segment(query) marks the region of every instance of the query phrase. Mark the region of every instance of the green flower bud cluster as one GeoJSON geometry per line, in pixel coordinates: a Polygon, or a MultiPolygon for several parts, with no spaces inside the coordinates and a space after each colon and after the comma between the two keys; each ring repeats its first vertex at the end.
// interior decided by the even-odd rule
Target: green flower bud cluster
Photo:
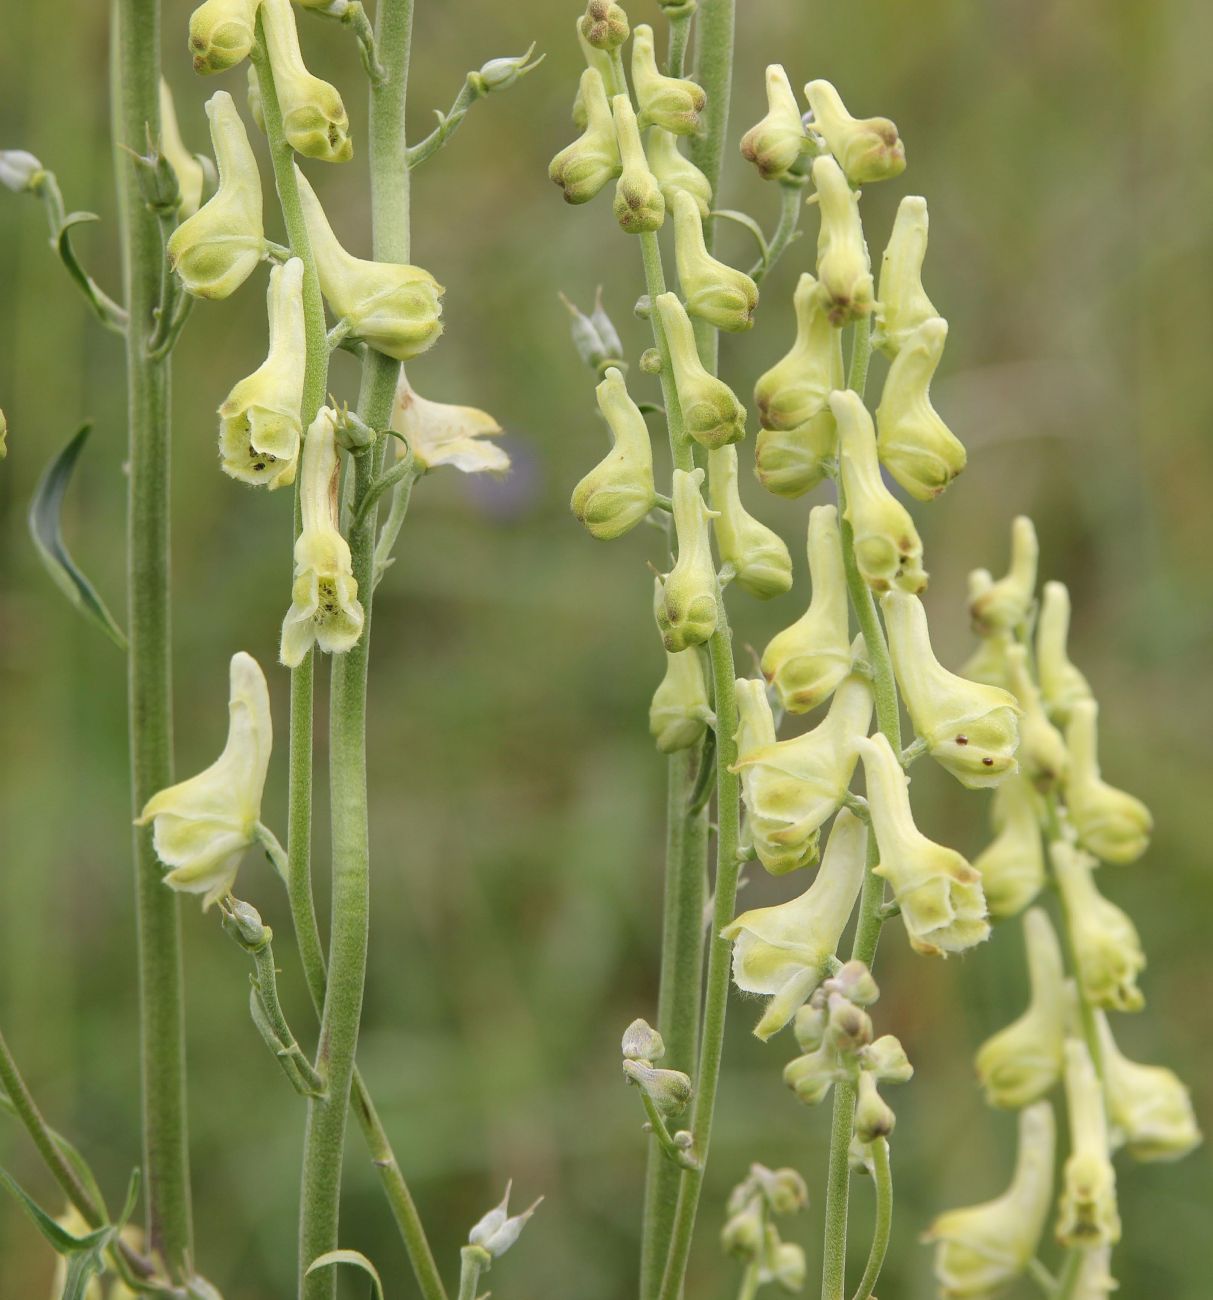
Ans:
{"type": "Polygon", "coordinates": [[[808,1189],[802,1176],[791,1167],[773,1170],[755,1162],[747,1175],[731,1192],[726,1207],[726,1220],[721,1233],[721,1248],[727,1254],[753,1269],[755,1286],[774,1284],[787,1293],[797,1293],[802,1289],[807,1273],[805,1254],[798,1244],[782,1241],[774,1219],[797,1213],[808,1206],[808,1189]]]}
{"type": "Polygon", "coordinates": [[[639,1019],[632,1023],[624,1033],[621,1044],[623,1072],[628,1081],[642,1091],[660,1116],[664,1118],[681,1113],[690,1102],[693,1092],[691,1080],[684,1072],[658,1068],[652,1063],[665,1055],[665,1046],[661,1035],[643,1020],[639,1019]]]}

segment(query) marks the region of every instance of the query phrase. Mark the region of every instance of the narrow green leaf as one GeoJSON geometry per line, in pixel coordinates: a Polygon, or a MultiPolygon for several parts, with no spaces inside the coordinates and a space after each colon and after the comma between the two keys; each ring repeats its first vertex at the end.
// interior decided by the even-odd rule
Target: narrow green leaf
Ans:
{"type": "Polygon", "coordinates": [[[76,608],[99,627],[119,648],[126,649],[126,637],[90,582],[75,564],[62,538],[60,520],[63,501],[76,461],[92,427],[85,423],[48,466],[40,479],[29,510],[30,532],[42,560],[52,578],[76,608]]]}
{"type": "Polygon", "coordinates": [[[766,237],[757,221],[746,213],[735,210],[721,210],[715,209],[708,214],[712,217],[721,217],[742,226],[752,234],[759,246],[761,263],[765,267],[769,260],[769,247],[766,237]]]}
{"type": "Polygon", "coordinates": [[[316,1258],[307,1269],[307,1276],[322,1268],[344,1264],[354,1266],[366,1272],[372,1279],[374,1296],[379,1300],[384,1300],[384,1292],[382,1282],[373,1263],[359,1251],[348,1249],[339,1249],[327,1253],[316,1258]]]}
{"type": "Polygon", "coordinates": [[[0,1186],[4,1186],[11,1192],[42,1234],[59,1254],[68,1254],[81,1249],[81,1241],[63,1228],[48,1214],[35,1201],[6,1170],[0,1167],[0,1186]]]}
{"type": "Polygon", "coordinates": [[[64,216],[54,241],[54,247],[68,273],[83,293],[96,315],[107,327],[119,330],[126,329],[127,313],[105,293],[84,269],[76,256],[71,244],[71,231],[75,226],[100,221],[98,215],[90,212],[78,211],[64,216]]]}

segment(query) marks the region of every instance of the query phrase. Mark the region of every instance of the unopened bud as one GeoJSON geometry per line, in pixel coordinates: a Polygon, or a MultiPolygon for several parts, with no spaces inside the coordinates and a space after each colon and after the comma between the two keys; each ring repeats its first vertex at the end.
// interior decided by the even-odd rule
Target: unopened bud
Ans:
{"type": "Polygon", "coordinates": [[[516,1243],[523,1229],[544,1198],[538,1198],[525,1212],[512,1217],[508,1215],[508,1203],[511,1189],[508,1184],[502,1202],[478,1221],[469,1232],[468,1240],[470,1244],[483,1250],[493,1259],[499,1258],[516,1243]]]}
{"type": "Polygon", "coordinates": [[[657,65],[652,27],[642,24],[634,29],[631,69],[633,83],[640,109],[639,121],[642,127],[655,125],[678,135],[695,135],[700,130],[700,114],[706,103],[706,94],[699,85],[687,79],[663,76],[657,65]]]}
{"type": "Polygon", "coordinates": [[[804,1053],[811,1053],[817,1051],[823,1043],[827,1020],[824,1002],[815,998],[797,1011],[793,1024],[793,1032],[799,1046],[804,1053]]]}
{"type": "Polygon", "coordinates": [[[720,261],[708,253],[704,239],[700,210],[693,196],[685,191],[677,191],[674,196],[675,250],[679,281],[688,313],[706,321],[718,329],[734,332],[745,331],[752,327],[759,296],[757,286],[747,274],[720,261]]]}
{"type": "Polygon", "coordinates": [[[651,444],[644,416],[628,394],[622,373],[612,366],[596,389],[598,405],[612,432],[613,448],[574,488],[571,500],[571,510],[595,538],[611,540],[623,535],[643,519],[653,506],[655,498],[651,444]]]}
{"type": "Polygon", "coordinates": [[[665,200],[658,180],[649,168],[633,107],[629,95],[618,95],[612,101],[612,110],[622,166],[616,190],[612,211],[624,232],[635,234],[648,233],[660,229],[665,219],[665,200]]]}
{"type": "Polygon", "coordinates": [[[827,1000],[827,1012],[828,1016],[825,1040],[838,1054],[849,1055],[871,1042],[873,1029],[871,1020],[867,1013],[839,993],[829,993],[827,1000]]]}
{"type": "Polygon", "coordinates": [[[506,56],[489,60],[475,73],[469,74],[469,79],[477,93],[483,96],[509,88],[539,65],[545,56],[532,59],[535,47],[534,42],[521,56],[506,56]]]}
{"type": "MultiPolygon", "coordinates": [[[[693,647],[677,653],[666,652],[666,673],[653,695],[649,712],[650,731],[662,753],[671,753],[695,746],[704,735],[711,712],[706,679],[699,650],[693,647]]],[[[657,582],[657,596],[661,600],[661,584],[657,582]]]]}
{"type": "Polygon", "coordinates": [[[792,583],[792,563],[787,547],[779,536],[748,513],[741,502],[738,485],[737,448],[732,444],[708,451],[710,502],[717,515],[712,522],[721,561],[734,566],[736,583],[758,599],[768,599],[788,592],[792,583]]]}
{"type": "Polygon", "coordinates": [[[1073,706],[1079,701],[1093,697],[1085,675],[1069,660],[1067,646],[1070,617],[1070,600],[1067,588],[1061,582],[1049,582],[1044,586],[1036,639],[1037,667],[1042,695],[1051,717],[1060,724],[1067,723],[1073,706]]]}
{"type": "Polygon", "coordinates": [[[880,1097],[875,1076],[870,1072],[864,1071],[860,1073],[858,1086],[859,1094],[855,1114],[855,1134],[861,1142],[867,1143],[882,1137],[888,1137],[893,1131],[896,1121],[894,1113],[887,1103],[880,1097]]]}
{"type": "Polygon", "coordinates": [[[674,134],[655,126],[650,128],[646,143],[648,163],[660,186],[668,208],[673,208],[676,191],[683,191],[693,199],[702,218],[706,219],[710,211],[712,195],[711,185],[701,170],[679,150],[677,138],[674,134]]]}
{"type": "Polygon", "coordinates": [[[624,1058],[631,1060],[642,1060],[650,1062],[660,1059],[665,1053],[665,1046],[661,1035],[641,1017],[631,1023],[624,1032],[621,1042],[621,1051],[624,1058]]]}
{"type": "Polygon", "coordinates": [[[190,16],[188,46],[192,59],[194,71],[201,74],[217,73],[237,65],[249,55],[255,39],[255,19],[260,0],[206,0],[190,16]]]}
{"type": "Polygon", "coordinates": [[[1153,824],[1152,816],[1142,801],[1102,780],[1098,757],[1097,723],[1098,707],[1093,699],[1078,700],[1071,709],[1067,735],[1069,767],[1065,782],[1066,805],[1081,843],[1105,862],[1127,865],[1140,857],[1148,847],[1153,824]]]}
{"type": "Polygon", "coordinates": [[[705,470],[699,468],[692,471],[674,470],[672,496],[673,515],[677,544],[677,558],[673,568],[663,581],[656,614],[665,647],[672,654],[707,641],[715,629],[718,615],[716,599],[717,584],[709,537],[709,521],[713,515],[700,494],[705,470]]]}
{"type": "Polygon", "coordinates": [[[860,960],[849,960],[835,974],[825,981],[823,986],[827,994],[836,994],[852,1003],[865,1008],[876,1002],[879,997],[879,988],[867,965],[860,960]]]}
{"type": "Polygon", "coordinates": [[[781,1216],[799,1212],[809,1204],[809,1192],[804,1178],[795,1170],[787,1167],[771,1170],[760,1164],[752,1167],[753,1176],[772,1214],[781,1216]]]}
{"type": "Polygon", "coordinates": [[[778,1242],[768,1256],[767,1266],[776,1283],[787,1293],[797,1293],[803,1289],[807,1275],[807,1263],[804,1250],[799,1244],[788,1242],[778,1242]]]}
{"type": "Polygon", "coordinates": [[[1012,525],[1010,566],[1007,575],[974,593],[970,602],[970,614],[975,631],[986,637],[1000,631],[1016,631],[1026,624],[1034,606],[1039,546],[1034,526],[1028,516],[1017,516],[1012,525]]]}
{"type": "Polygon", "coordinates": [[[847,180],[856,185],[894,178],[904,170],[906,165],[905,151],[895,124],[886,118],[855,119],[848,111],[834,86],[826,80],[816,80],[805,86],[805,93],[813,112],[813,129],[821,135],[846,174],[847,180]]]}
{"type": "Polygon", "coordinates": [[[784,68],[776,63],[766,68],[767,115],[743,135],[740,147],[743,157],[754,163],[763,179],[778,179],[784,176],[798,159],[808,143],[800,109],[784,68]]]}
{"type": "Polygon", "coordinates": [[[230,896],[219,903],[223,911],[225,927],[242,946],[257,952],[272,940],[272,930],[264,924],[258,911],[252,904],[230,896]]]}
{"type": "Polygon", "coordinates": [[[293,11],[289,0],[261,0],[261,13],[267,48],[287,141],[295,151],[304,156],[334,163],[347,161],[353,156],[353,144],[349,134],[349,121],[341,96],[334,86],[310,73],[303,62],[293,11]]]}
{"type": "Polygon", "coordinates": [[[600,374],[609,365],[624,370],[625,366],[622,360],[622,343],[602,304],[602,289],[600,285],[596,291],[594,307],[590,315],[585,315],[563,292],[559,295],[570,316],[570,336],[580,359],[600,374]]]}
{"type": "Polygon", "coordinates": [[[582,135],[555,156],[549,167],[549,177],[563,189],[565,200],[572,204],[584,203],[595,197],[612,178],[619,175],[622,167],[614,120],[601,74],[595,68],[587,68],[581,77],[578,98],[585,116],[585,125],[582,135]]]}
{"type": "Polygon", "coordinates": [[[751,1261],[757,1258],[762,1249],[764,1240],[764,1226],[760,1202],[752,1199],[745,1207],[727,1219],[721,1231],[721,1245],[726,1254],[744,1261],[751,1261]]]}
{"type": "Polygon", "coordinates": [[[640,368],[643,373],[656,375],[661,373],[663,366],[662,356],[657,348],[648,348],[642,354],[639,361],[640,368]]]}
{"type": "Polygon", "coordinates": [[[676,295],[667,292],[657,298],[656,303],[670,354],[675,383],[687,433],[702,445],[710,449],[742,440],[745,430],[745,411],[728,385],[707,371],[700,360],[690,319],[676,295]]]}
{"type": "Polygon", "coordinates": [[[894,1084],[906,1083],[915,1073],[901,1043],[894,1035],[885,1034],[860,1050],[860,1061],[863,1069],[872,1073],[878,1081],[894,1084]]]}
{"type": "Polygon", "coordinates": [[[586,11],[580,22],[580,31],[587,44],[598,50],[613,51],[622,46],[631,34],[627,16],[623,8],[612,0],[590,0],[586,11]]]}
{"type": "Polygon", "coordinates": [[[830,302],[830,319],[836,327],[864,318],[871,312],[874,298],[869,258],[858,207],[858,194],[852,190],[842,169],[832,156],[824,155],[813,160],[812,175],[818,199],[820,226],[817,253],[817,276],[830,302]]]}
{"type": "Polygon", "coordinates": [[[45,171],[43,166],[33,154],[22,150],[0,150],[0,183],[13,192],[20,192],[34,188],[45,171]]]}
{"type": "Polygon", "coordinates": [[[642,1061],[628,1059],[623,1062],[623,1071],[628,1080],[643,1090],[663,1116],[676,1114],[684,1110],[691,1099],[693,1092],[691,1080],[684,1072],[653,1067],[642,1061]]]}
{"type": "Polygon", "coordinates": [[[882,256],[872,344],[891,357],[895,357],[909,337],[925,322],[939,315],[922,286],[921,271],[927,248],[928,214],[926,200],[919,196],[906,196],[900,203],[890,238],[882,256]]]}

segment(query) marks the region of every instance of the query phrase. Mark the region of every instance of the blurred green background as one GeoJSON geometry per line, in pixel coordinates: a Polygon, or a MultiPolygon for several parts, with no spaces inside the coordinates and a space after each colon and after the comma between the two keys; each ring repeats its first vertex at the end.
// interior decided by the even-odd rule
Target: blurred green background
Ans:
{"type": "MultiPolygon", "coordinates": [[[[572,132],[567,114],[579,68],[572,0],[418,0],[411,108],[417,134],[450,102],[466,69],[536,41],[549,58],[524,84],[479,106],[446,149],[415,175],[415,257],[446,284],[446,337],[411,373],[425,395],[487,407],[505,424],[516,472],[501,485],[440,473],[422,484],[376,608],[371,693],[374,924],[361,1057],[449,1278],[467,1227],[513,1177],[519,1202],[547,1197],[521,1244],[488,1277],[495,1295],[610,1300],[632,1294],[643,1158],[640,1106],[618,1076],[618,1034],[633,1016],[655,1014],[664,769],[646,734],[647,700],[662,668],[645,562],[662,558],[648,529],[608,547],[588,539],[566,511],[569,488],[602,451],[589,374],[571,351],[558,289],[585,304],[600,280],[633,359],[647,341],[630,308],[642,288],[637,248],[614,227],[607,201],[567,210],[544,170],[572,132]]],[[[971,566],[1005,566],[1010,518],[1031,512],[1043,538],[1042,574],[1069,582],[1077,609],[1071,649],[1102,697],[1105,775],[1147,799],[1159,823],[1151,853],[1133,869],[1106,868],[1100,884],[1137,919],[1150,959],[1145,1013],[1116,1027],[1130,1056],[1173,1064],[1192,1086],[1207,1129],[1213,1121],[1209,856],[1210,709],[1213,267],[1209,9],[1195,0],[1068,0],[975,4],[968,0],[743,0],[724,202],[773,223],[776,196],[743,167],[734,141],[760,114],[764,64],[781,59],[795,83],[828,76],[856,111],[894,116],[908,144],[909,172],[865,199],[869,240],[881,248],[900,194],[927,194],[932,210],[929,292],[952,326],[936,403],[970,449],[970,469],[943,500],[918,512],[933,581],[928,599],[939,654],[954,665],[968,653],[963,577],[971,566]]],[[[69,502],[69,539],[115,610],[122,608],[124,423],[120,345],[91,321],[46,248],[42,213],[29,199],[0,200],[0,402],[10,421],[10,454],[0,470],[0,631],[3,863],[0,867],[0,1021],[52,1120],[80,1142],[115,1199],[139,1151],[122,657],[67,608],[35,562],[23,517],[38,472],[83,418],[97,423],[69,502]]],[[[227,656],[243,647],[270,668],[289,589],[289,499],[248,491],[217,472],[214,409],[263,349],[263,280],[256,276],[233,300],[197,308],[175,360],[174,529],[178,772],[197,771],[222,745],[227,656]]],[[[247,1022],[245,960],[191,901],[184,907],[198,1252],[229,1300],[290,1296],[303,1109],[247,1022]]],[[[973,1046],[1019,1011],[1024,995],[1018,927],[948,964],[913,957],[894,924],[881,951],[878,1027],[902,1035],[918,1075],[895,1094],[898,1224],[881,1297],[931,1297],[930,1254],[915,1239],[935,1211],[999,1192],[1010,1172],[1013,1120],[984,1109],[970,1069],[973,1046]]],[[[105,6],[77,0],[64,6],[8,5],[0,54],[0,146],[29,148],[58,172],[68,204],[103,216],[77,243],[104,285],[117,287],[107,130],[105,6]]],[[[801,1108],[779,1080],[791,1040],[761,1046],[747,1034],[757,1009],[735,1003],[690,1297],[734,1296],[738,1269],[715,1246],[724,1195],[753,1159],[799,1167],[814,1190],[813,1207],[790,1229],[818,1271],[827,1114],[801,1108]]],[[[1122,1165],[1121,1296],[1205,1300],[1213,1171],[1205,1149],[1175,1167],[1122,1165]]],[[[415,1294],[358,1133],[351,1128],[343,1242],[375,1257],[395,1297],[415,1294]]],[[[805,238],[768,280],[754,333],[725,343],[724,372],[741,394],[790,341],[792,284],[813,255],[805,238]]],[[[746,502],[790,539],[799,570],[794,594],[767,607],[733,595],[739,663],[802,608],[804,503],[774,502],[747,478],[746,502]]],[[[971,854],[985,842],[985,800],[926,770],[914,785],[923,828],[971,854]]],[[[188,142],[204,147],[203,98],[220,85],[243,99],[244,69],[203,84],[184,55],[187,2],[166,4],[166,64],[188,142]]],[[[52,1260],[26,1220],[0,1200],[0,1297],[44,1295],[52,1260]]],[[[310,166],[342,239],[367,250],[365,149],[340,171],[310,166]]],[[[269,870],[250,856],[240,884],[280,932],[284,992],[302,1038],[311,1033],[285,912],[269,870]]],[[[350,43],[338,29],[302,21],[309,63],[343,88],[361,143],[365,96],[350,43]]],[[[0,1160],[51,1205],[58,1196],[12,1123],[0,1124],[0,1160]]],[[[283,826],[286,672],[270,670],[280,744],[271,771],[266,820],[283,826]]],[[[340,398],[355,395],[354,361],[339,354],[330,382],[340,398]]],[[[753,880],[745,905],[787,896],[789,883],[753,880]]],[[[870,1193],[858,1185],[854,1236],[862,1258],[870,1193]]],[[[725,256],[749,264],[748,235],[727,232],[725,256]]],[[[635,2],[632,20],[657,18],[656,4],[635,2]]]]}

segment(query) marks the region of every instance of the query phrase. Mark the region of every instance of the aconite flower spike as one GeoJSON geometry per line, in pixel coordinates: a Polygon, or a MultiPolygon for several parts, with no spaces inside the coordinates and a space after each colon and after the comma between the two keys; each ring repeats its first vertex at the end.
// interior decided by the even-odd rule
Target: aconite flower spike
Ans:
{"type": "Polygon", "coordinates": [[[1103,1087],[1085,1043],[1072,1037],[1064,1044],[1064,1074],[1071,1147],[1071,1152],[1065,1163],[1056,1232],[1057,1239],[1066,1246],[1089,1247],[1114,1244],[1120,1239],[1121,1227],[1116,1198],[1116,1178],[1110,1157],[1103,1087]]]}
{"type": "Polygon", "coordinates": [[[947,334],[947,323],[936,316],[923,323],[906,341],[893,361],[886,378],[876,416],[879,459],[899,484],[917,500],[928,501],[941,494],[966,465],[966,449],[940,418],[930,400],[930,384],[942,356],[947,334]]]}
{"type": "Polygon", "coordinates": [[[257,840],[262,797],[272,745],[272,729],[268,690],[262,669],[250,655],[239,651],[230,662],[229,727],[225,748],[217,760],[201,773],[155,794],[144,807],[135,825],[153,824],[153,846],[160,861],[170,869],[164,880],[174,890],[204,894],[204,909],[232,890],[244,851],[257,840]]]}
{"type": "Polygon", "coordinates": [[[207,0],[190,14],[188,45],[195,72],[205,75],[220,72],[237,65],[249,55],[255,40],[255,19],[261,0],[207,0]]]}
{"type": "Polygon", "coordinates": [[[987,1040],[976,1053],[976,1070],[989,1104],[1017,1110],[1045,1096],[1061,1078],[1067,1007],[1064,969],[1060,945],[1046,913],[1040,908],[1033,908],[1024,915],[1023,922],[1031,994],[1028,1008],[1017,1020],[987,1040]]]}
{"type": "Polygon", "coordinates": [[[1075,701],[1071,709],[1066,738],[1069,754],[1069,767],[1065,782],[1066,807],[1080,841],[1087,849],[1106,862],[1123,865],[1137,860],[1148,848],[1153,822],[1149,809],[1137,798],[1102,781],[1098,759],[1097,728],[1098,706],[1092,698],[1075,701]]]}
{"type": "Polygon", "coordinates": [[[712,523],[721,562],[731,564],[734,569],[734,580],[750,594],[764,600],[786,593],[792,585],[792,563],[787,547],[780,537],[747,512],[741,502],[738,485],[738,459],[735,445],[727,445],[708,452],[709,499],[716,515],[712,523]]]}
{"type": "Polygon", "coordinates": [[[848,677],[836,690],[826,717],[814,729],[795,738],[745,750],[739,745],[735,770],[740,773],[748,826],[759,861],[772,874],[783,874],[811,864],[817,858],[820,829],[844,801],[858,758],[858,748],[870,724],[873,702],[869,681],[857,674],[848,677]]]}
{"type": "Polygon", "coordinates": [[[822,981],[853,910],[864,877],[867,831],[865,825],[845,808],[837,815],[815,880],[803,894],[784,903],[743,912],[720,933],[733,944],[733,981],[741,991],[769,996],[769,1002],[753,1033],[764,1041],[787,1024],[822,981]]]}
{"type": "Polygon", "coordinates": [[[931,647],[926,612],[920,600],[903,592],[888,592],[881,602],[895,674],[916,733],[926,742],[930,755],[968,788],[990,787],[1017,770],[1020,706],[1013,694],[1000,688],[973,682],[948,671],[938,662],[931,647]]]}
{"type": "Polygon", "coordinates": [[[859,185],[897,177],[905,170],[906,162],[904,147],[894,122],[882,117],[858,119],[850,114],[834,86],[826,80],[816,80],[806,84],[805,93],[813,113],[812,129],[822,137],[852,184],[859,185]]]}
{"type": "Polygon", "coordinates": [[[742,156],[754,164],[763,179],[776,180],[785,176],[811,144],[802,122],[802,114],[786,72],[780,64],[771,64],[766,69],[765,78],[768,109],[767,115],[743,135],[740,145],[742,156]]]}
{"type": "Polygon", "coordinates": [[[915,826],[909,800],[908,780],[886,737],[879,733],[857,743],[864,764],[870,812],[881,859],[874,871],[890,882],[910,942],[915,951],[928,955],[944,956],[970,948],[988,938],[989,927],[979,873],[958,852],[931,841],[915,826]]]}
{"type": "Polygon", "coordinates": [[[321,290],[334,314],[348,324],[350,335],[393,359],[406,361],[427,350],[442,333],[440,297],[444,291],[430,273],[416,266],[359,259],[347,252],[337,240],[317,196],[303,174],[296,168],[301,204],[316,261],[321,290]]]}
{"type": "Polygon", "coordinates": [[[639,234],[658,230],[664,224],[666,204],[659,181],[649,168],[631,100],[628,95],[618,95],[611,102],[622,167],[616,187],[613,211],[619,225],[626,233],[639,234]]]}
{"type": "Polygon", "coordinates": [[[358,585],[353,573],[349,545],[338,529],[337,512],[338,453],[335,439],[336,411],[324,406],[306,433],[303,450],[300,487],[301,531],[295,543],[292,601],[281,630],[280,661],[287,667],[297,667],[314,645],[327,653],[344,653],[354,647],[362,633],[365,613],[358,599],[358,585]]]}
{"type": "Polygon", "coordinates": [[[596,389],[597,402],[613,437],[613,450],[573,488],[571,510],[595,538],[609,540],[622,536],[642,520],[654,506],[655,497],[651,443],[644,416],[628,394],[622,371],[611,366],[596,389]]]}
{"type": "Polygon", "coordinates": [[[674,197],[675,252],[679,284],[685,299],[688,313],[706,321],[718,329],[733,332],[745,331],[752,327],[759,296],[757,286],[747,274],[720,261],[709,254],[706,247],[699,208],[692,196],[685,192],[677,192],[674,197]]]}
{"type": "Polygon", "coordinates": [[[307,157],[334,163],[347,161],[354,156],[348,118],[340,93],[331,84],[311,74],[303,62],[291,0],[261,0],[261,13],[267,49],[287,141],[296,152],[307,157]]]}
{"type": "Polygon", "coordinates": [[[928,212],[926,200],[920,196],[906,196],[900,202],[891,235],[882,255],[872,340],[873,345],[891,358],[895,357],[913,333],[927,321],[940,316],[922,285],[921,274],[928,243],[928,212]]]}
{"type": "Polygon", "coordinates": [[[910,514],[884,485],[880,470],[874,425],[861,397],[852,390],[832,392],[828,402],[837,424],[839,439],[839,465],[845,503],[844,518],[853,531],[856,563],[867,585],[880,593],[894,587],[914,594],[925,589],[928,578],[922,566],[922,544],[910,514]]]}
{"type": "Polygon", "coordinates": [[[293,258],[270,271],[267,305],[269,329],[269,353],[260,367],[233,388],[219,410],[221,468],[230,476],[247,483],[277,488],[294,483],[301,433],[301,411],[306,363],[306,331],[302,289],[304,269],[301,259],[293,258]]]}
{"type": "Polygon", "coordinates": [[[776,691],[784,709],[790,713],[804,713],[826,700],[852,669],[849,626],[849,609],[840,531],[835,505],[820,505],[810,512],[807,546],[812,595],[808,609],[798,620],[776,635],[767,646],[760,661],[763,674],[776,691]]]}
{"type": "Polygon", "coordinates": [[[984,636],[1008,633],[1023,635],[1034,607],[1039,551],[1038,539],[1031,518],[1019,515],[1011,525],[1011,558],[1008,572],[1002,579],[984,584],[971,594],[969,611],[974,630],[984,636]]]}
{"type": "Polygon", "coordinates": [[[1052,719],[1061,725],[1067,723],[1075,703],[1093,698],[1089,683],[1082,673],[1069,659],[1067,645],[1071,610],[1069,593],[1064,584],[1054,581],[1044,585],[1036,635],[1037,671],[1043,700],[1052,719]]]}
{"type": "Polygon", "coordinates": [[[711,209],[712,189],[709,181],[700,169],[679,150],[677,136],[659,127],[650,127],[646,141],[646,150],[649,166],[659,183],[668,208],[673,209],[676,192],[685,192],[693,199],[701,218],[706,219],[711,209]]]}
{"type": "Polygon", "coordinates": [[[702,88],[692,80],[664,76],[660,71],[656,60],[653,29],[646,23],[634,28],[631,67],[633,85],[640,110],[639,120],[642,127],[655,125],[678,135],[694,135],[700,132],[700,114],[706,103],[706,95],[702,88]]]}
{"type": "Polygon", "coordinates": [[[1055,1151],[1055,1123],[1051,1104],[1042,1101],[1020,1112],[1018,1150],[1014,1174],[1008,1190],[999,1197],[979,1205],[948,1211],[936,1218],[922,1240],[936,1243],[935,1274],[943,1296],[978,1300],[998,1294],[1025,1271],[1036,1256],[1052,1200],[1055,1151]]]}
{"type": "Polygon", "coordinates": [[[852,188],[837,161],[828,154],[813,160],[812,175],[818,201],[820,224],[817,252],[817,276],[828,299],[830,319],[837,327],[866,318],[872,310],[874,298],[870,262],[858,206],[859,196],[852,188]]]}
{"type": "Polygon", "coordinates": [[[180,277],[186,292],[196,297],[220,299],[230,296],[248,277],[263,258],[265,250],[260,174],[243,124],[230,94],[219,90],[207,101],[206,108],[219,177],[217,191],[198,211],[175,228],[166,245],[170,264],[180,277]]]}
{"type": "Polygon", "coordinates": [[[1066,777],[1069,760],[1066,744],[1061,734],[1048,719],[1037,687],[1029,672],[1027,648],[1020,644],[1011,644],[1005,650],[1008,685],[1017,698],[1023,711],[1020,721],[1020,743],[1017,755],[1021,771],[1037,790],[1046,793],[1066,777]]]}
{"type": "Polygon", "coordinates": [[[597,69],[590,67],[582,73],[577,100],[585,119],[582,135],[555,156],[549,167],[549,176],[563,191],[565,200],[571,204],[585,203],[595,197],[609,181],[620,174],[622,165],[615,125],[603,78],[597,69]]]}
{"type": "Polygon", "coordinates": [[[675,294],[668,292],[657,297],[655,303],[670,354],[674,378],[686,432],[702,445],[710,449],[742,440],[745,430],[745,411],[728,385],[708,372],[699,358],[693,327],[684,307],[675,294]]]}
{"type": "Polygon", "coordinates": [[[990,915],[995,919],[1003,919],[1018,914],[1040,893],[1046,878],[1043,836],[1040,823],[1041,799],[1025,776],[1017,773],[1004,779],[995,790],[992,815],[995,838],[972,862],[980,873],[990,915]]]}
{"type": "Polygon", "coordinates": [[[707,641],[715,629],[718,615],[716,575],[711,552],[709,521],[713,515],[700,494],[705,470],[698,468],[692,471],[673,470],[672,506],[677,545],[677,560],[663,582],[661,600],[657,607],[657,618],[665,647],[672,654],[707,641]]]}
{"type": "MultiPolygon", "coordinates": [[[[700,652],[696,647],[676,653],[666,652],[666,671],[651,700],[649,715],[650,731],[661,753],[671,753],[696,746],[705,733],[711,712],[706,680],[700,652]]],[[[659,582],[657,586],[659,600],[661,590],[659,582]]]]}

